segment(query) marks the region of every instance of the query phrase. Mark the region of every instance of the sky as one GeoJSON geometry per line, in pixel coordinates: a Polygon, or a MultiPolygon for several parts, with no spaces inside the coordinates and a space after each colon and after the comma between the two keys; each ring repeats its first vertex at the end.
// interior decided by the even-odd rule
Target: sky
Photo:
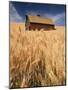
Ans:
{"type": "Polygon", "coordinates": [[[66,9],[66,6],[62,4],[49,4],[35,3],[30,3],[26,2],[28,3],[24,2],[18,2],[10,1],[9,4],[9,16],[10,22],[15,22],[19,23],[27,21],[26,20],[26,15],[39,15],[43,17],[45,17],[52,18],[55,24],[55,25],[60,26],[64,26],[65,24],[66,9]]]}

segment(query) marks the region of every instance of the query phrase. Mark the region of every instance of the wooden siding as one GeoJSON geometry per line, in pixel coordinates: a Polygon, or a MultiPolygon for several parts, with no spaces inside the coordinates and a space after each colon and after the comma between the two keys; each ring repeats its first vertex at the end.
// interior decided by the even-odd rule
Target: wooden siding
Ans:
{"type": "Polygon", "coordinates": [[[34,30],[39,29],[37,30],[43,29],[48,30],[55,29],[54,26],[55,25],[46,24],[42,24],[34,23],[30,23],[29,26],[27,24],[27,29],[30,30],[34,30]]]}

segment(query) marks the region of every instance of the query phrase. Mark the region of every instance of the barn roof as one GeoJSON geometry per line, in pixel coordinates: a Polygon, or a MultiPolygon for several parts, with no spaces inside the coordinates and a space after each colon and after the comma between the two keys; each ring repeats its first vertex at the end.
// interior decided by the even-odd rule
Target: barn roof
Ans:
{"type": "Polygon", "coordinates": [[[37,23],[48,24],[54,25],[54,23],[52,19],[50,18],[46,18],[39,16],[33,16],[29,15],[27,16],[29,20],[29,22],[33,23],[37,23]]]}

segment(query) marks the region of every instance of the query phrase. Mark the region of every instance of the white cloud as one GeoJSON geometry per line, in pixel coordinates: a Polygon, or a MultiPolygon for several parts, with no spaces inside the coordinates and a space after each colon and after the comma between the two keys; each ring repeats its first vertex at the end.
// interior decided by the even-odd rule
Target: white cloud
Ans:
{"type": "Polygon", "coordinates": [[[56,21],[60,19],[65,18],[65,13],[59,13],[61,14],[56,14],[58,15],[54,16],[54,21],[56,21]]]}
{"type": "Polygon", "coordinates": [[[49,14],[45,14],[45,16],[52,18],[54,22],[55,22],[60,19],[65,18],[65,13],[63,12],[64,13],[60,13],[55,15],[49,14]]]}
{"type": "Polygon", "coordinates": [[[10,22],[22,22],[23,20],[21,16],[19,14],[11,2],[10,5],[9,10],[10,22]]]}
{"type": "MultiPolygon", "coordinates": [[[[50,18],[52,18],[55,24],[58,24],[58,21],[63,20],[65,20],[65,12],[61,13],[54,15],[47,13],[43,15],[50,18]]],[[[62,24],[60,23],[59,23],[60,25],[62,24]]],[[[63,23],[66,21],[62,22],[63,23]]]]}

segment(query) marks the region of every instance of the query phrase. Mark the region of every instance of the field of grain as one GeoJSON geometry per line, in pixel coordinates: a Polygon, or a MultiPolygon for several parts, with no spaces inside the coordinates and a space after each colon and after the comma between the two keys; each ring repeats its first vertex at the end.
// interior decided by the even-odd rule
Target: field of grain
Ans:
{"type": "Polygon", "coordinates": [[[63,27],[59,27],[61,26],[56,27],[56,30],[46,31],[42,30],[38,31],[39,30],[33,31],[25,31],[25,27],[24,24],[10,24],[10,88],[16,88],[25,87],[29,87],[46,86],[61,85],[65,85],[66,78],[65,75],[65,28],[63,27]]]}

